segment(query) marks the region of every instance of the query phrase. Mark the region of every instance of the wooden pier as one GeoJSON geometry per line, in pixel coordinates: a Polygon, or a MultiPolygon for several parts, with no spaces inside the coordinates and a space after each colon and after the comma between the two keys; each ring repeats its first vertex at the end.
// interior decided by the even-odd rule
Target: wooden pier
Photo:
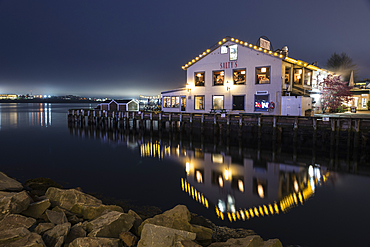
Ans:
{"type": "Polygon", "coordinates": [[[274,139],[280,140],[282,137],[287,135],[293,137],[292,142],[297,143],[300,136],[308,132],[310,133],[310,138],[315,146],[318,139],[318,133],[322,136],[321,132],[330,133],[330,137],[323,136],[328,140],[330,139],[330,146],[335,146],[344,145],[356,148],[367,145],[367,141],[370,137],[370,119],[365,118],[323,117],[314,117],[282,116],[254,114],[206,114],[186,113],[122,112],[109,111],[85,109],[70,109],[68,112],[68,121],[70,125],[87,126],[94,126],[98,128],[106,128],[144,130],[156,130],[160,131],[181,132],[187,131],[191,133],[196,132],[202,134],[206,131],[213,131],[213,135],[237,135],[238,138],[243,138],[247,135],[253,134],[260,138],[267,133],[274,139]]]}

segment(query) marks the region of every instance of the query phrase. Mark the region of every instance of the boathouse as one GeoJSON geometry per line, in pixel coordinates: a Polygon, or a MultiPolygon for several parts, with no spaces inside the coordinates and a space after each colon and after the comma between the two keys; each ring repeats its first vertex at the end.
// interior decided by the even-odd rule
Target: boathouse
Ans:
{"type": "Polygon", "coordinates": [[[97,106],[98,111],[99,110],[114,111],[126,112],[139,111],[139,101],[138,101],[134,99],[130,100],[108,100],[103,102],[97,106]]]}
{"type": "Polygon", "coordinates": [[[167,112],[210,113],[256,113],[274,115],[304,115],[307,110],[318,108],[320,100],[320,90],[316,79],[326,77],[330,72],[322,69],[310,63],[288,57],[288,50],[286,46],[281,49],[273,50],[271,43],[266,37],[261,37],[256,45],[238,39],[226,37],[184,65],[182,69],[187,72],[186,87],[162,92],[162,111],[167,112]]]}

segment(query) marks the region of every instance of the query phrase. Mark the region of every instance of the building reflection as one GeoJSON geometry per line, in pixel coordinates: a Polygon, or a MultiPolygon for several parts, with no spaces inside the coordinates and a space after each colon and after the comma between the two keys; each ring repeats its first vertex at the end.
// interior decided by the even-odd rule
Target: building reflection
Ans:
{"type": "Polygon", "coordinates": [[[7,104],[0,104],[0,131],[3,126],[8,126],[12,128],[17,128],[21,126],[35,126],[46,127],[52,125],[52,111],[50,103],[31,103],[27,104],[21,103],[11,103],[7,104]]]}
{"type": "Polygon", "coordinates": [[[150,157],[158,159],[172,159],[183,166],[184,175],[180,178],[181,190],[194,200],[215,213],[221,220],[236,221],[280,214],[289,212],[292,208],[302,205],[313,196],[317,188],[327,181],[329,174],[326,164],[318,164],[318,159],[312,164],[312,157],[300,157],[294,154],[287,155],[259,149],[249,149],[219,145],[212,143],[200,143],[184,142],[172,137],[166,138],[127,131],[107,130],[88,127],[82,128],[70,126],[71,133],[82,137],[101,138],[108,143],[124,143],[128,146],[138,148],[142,157],[150,157]]]}

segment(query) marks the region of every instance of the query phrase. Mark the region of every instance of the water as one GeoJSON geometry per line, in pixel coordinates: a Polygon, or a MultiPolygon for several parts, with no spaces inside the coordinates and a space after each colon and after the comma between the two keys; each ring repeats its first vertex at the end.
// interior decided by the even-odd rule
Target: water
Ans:
{"type": "MultiPolygon", "coordinates": [[[[368,246],[366,235],[368,230],[370,198],[367,190],[370,186],[369,176],[334,171],[327,156],[316,157],[313,165],[311,155],[296,153],[284,153],[267,150],[225,145],[221,142],[211,143],[203,142],[195,136],[193,142],[187,138],[181,139],[178,135],[165,133],[161,136],[140,133],[98,130],[88,127],[68,126],[66,113],[68,109],[94,107],[94,104],[0,104],[0,130],[1,170],[23,182],[29,178],[48,177],[68,188],[81,187],[84,191],[98,193],[124,200],[130,200],[137,205],[152,205],[167,210],[179,204],[187,205],[190,211],[205,216],[217,224],[252,229],[264,239],[279,238],[284,245],[297,244],[304,246],[368,246]]],[[[359,171],[363,174],[368,170],[368,166],[352,168],[352,162],[347,159],[336,161],[340,167],[348,167],[347,171],[359,171]]]]}

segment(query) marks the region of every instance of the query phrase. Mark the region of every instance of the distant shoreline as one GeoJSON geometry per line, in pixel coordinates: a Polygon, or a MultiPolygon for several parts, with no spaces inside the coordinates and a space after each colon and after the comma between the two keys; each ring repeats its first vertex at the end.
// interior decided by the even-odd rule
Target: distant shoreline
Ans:
{"type": "Polygon", "coordinates": [[[19,99],[17,100],[0,100],[0,104],[3,103],[94,103],[98,104],[99,103],[98,101],[88,100],[76,100],[70,99],[72,100],[54,99],[19,99]]]}

